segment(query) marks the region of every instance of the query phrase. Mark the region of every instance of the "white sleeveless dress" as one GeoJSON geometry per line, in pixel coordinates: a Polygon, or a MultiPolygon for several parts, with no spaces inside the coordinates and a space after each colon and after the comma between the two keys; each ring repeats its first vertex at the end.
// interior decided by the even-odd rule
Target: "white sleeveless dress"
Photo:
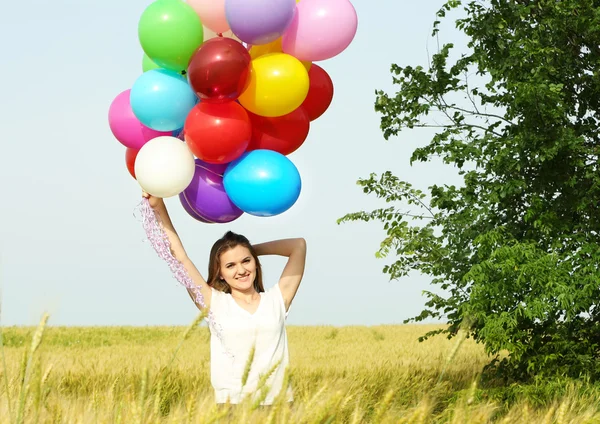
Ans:
{"type": "MultiPolygon", "coordinates": [[[[213,289],[210,307],[218,330],[210,326],[211,336],[211,382],[215,392],[216,403],[227,403],[236,404],[242,402],[247,395],[258,397],[257,387],[262,375],[270,374],[263,389],[269,392],[261,405],[271,405],[283,388],[284,376],[289,363],[288,341],[285,326],[287,315],[283,298],[278,283],[266,292],[260,293],[261,297],[260,304],[253,315],[237,304],[231,295],[213,289]],[[246,383],[242,386],[243,375],[251,350],[255,345],[255,353],[246,383]]],[[[291,386],[287,385],[286,401],[293,401],[291,386]]]]}

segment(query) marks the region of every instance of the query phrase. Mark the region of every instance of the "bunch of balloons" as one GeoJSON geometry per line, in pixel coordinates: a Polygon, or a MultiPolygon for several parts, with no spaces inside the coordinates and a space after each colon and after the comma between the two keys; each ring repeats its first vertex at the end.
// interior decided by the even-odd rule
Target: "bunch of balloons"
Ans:
{"type": "Polygon", "coordinates": [[[116,139],[126,147],[126,163],[130,173],[147,193],[164,198],[178,195],[184,209],[198,221],[210,223],[227,223],[239,218],[244,212],[257,216],[274,216],[291,208],[300,195],[301,179],[297,169],[287,156],[298,149],[308,137],[310,124],[327,110],[333,98],[333,82],[324,69],[313,63],[334,57],[346,49],[356,35],[358,20],[350,0],[175,0],[156,0],[145,9],[139,21],[138,35],[144,54],[141,74],[131,88],[119,94],[109,108],[109,125],[116,139]]]}

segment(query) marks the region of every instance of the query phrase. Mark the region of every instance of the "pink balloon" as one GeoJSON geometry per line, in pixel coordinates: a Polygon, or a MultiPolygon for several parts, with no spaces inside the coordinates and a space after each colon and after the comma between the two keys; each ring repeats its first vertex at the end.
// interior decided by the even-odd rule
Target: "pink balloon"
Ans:
{"type": "Polygon", "coordinates": [[[302,61],[319,61],[331,58],[341,53],[350,45],[356,33],[358,25],[358,20],[356,12],[349,0],[302,0],[297,5],[297,11],[290,25],[282,37],[283,52],[291,55],[302,61]]]}
{"type": "Polygon", "coordinates": [[[225,9],[225,0],[188,0],[188,4],[196,11],[203,25],[216,33],[223,33],[229,30],[230,28],[226,18],[225,9]]]}
{"type": "Polygon", "coordinates": [[[147,141],[160,136],[170,136],[173,132],[162,132],[151,129],[145,126],[137,119],[132,110],[130,103],[130,91],[129,89],[120,93],[113,101],[110,106],[108,118],[109,122],[109,126],[113,134],[118,141],[125,146],[132,149],[139,150],[147,141]]]}

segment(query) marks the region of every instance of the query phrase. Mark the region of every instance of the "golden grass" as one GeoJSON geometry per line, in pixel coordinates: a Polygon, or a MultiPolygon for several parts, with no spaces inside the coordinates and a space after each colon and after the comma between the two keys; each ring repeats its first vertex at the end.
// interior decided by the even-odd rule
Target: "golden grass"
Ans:
{"type": "Polygon", "coordinates": [[[288,327],[292,368],[290,376],[296,401],[290,406],[282,399],[270,408],[258,407],[250,401],[235,408],[219,408],[214,405],[209,372],[209,334],[206,328],[196,328],[197,321],[187,328],[160,327],[146,328],[62,328],[46,327],[44,318],[38,328],[3,328],[3,362],[0,386],[0,422],[5,423],[193,423],[235,422],[244,423],[488,423],[600,423],[600,410],[593,391],[587,396],[577,387],[546,406],[536,408],[524,398],[509,407],[486,398],[486,392],[477,387],[478,376],[487,359],[481,347],[466,339],[449,341],[441,335],[421,344],[416,339],[436,326],[320,327],[288,327]]]}

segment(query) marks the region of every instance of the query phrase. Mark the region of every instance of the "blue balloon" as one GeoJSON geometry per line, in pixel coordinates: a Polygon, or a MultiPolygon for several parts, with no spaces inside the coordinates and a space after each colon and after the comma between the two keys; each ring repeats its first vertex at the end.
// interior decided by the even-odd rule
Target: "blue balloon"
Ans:
{"type": "Polygon", "coordinates": [[[132,86],[130,94],[130,102],[133,113],[141,123],[150,128],[159,131],[172,131],[182,128],[189,113],[196,104],[197,97],[187,81],[186,78],[175,72],[163,69],[155,69],[143,73],[132,86]]]}
{"type": "Polygon", "coordinates": [[[229,164],[225,171],[223,181],[225,190],[232,202],[241,210],[251,215],[265,217],[278,215],[292,207],[299,197],[301,189],[301,177],[295,165],[285,156],[277,152],[269,150],[254,150],[244,154],[239,158],[229,164]]]}

